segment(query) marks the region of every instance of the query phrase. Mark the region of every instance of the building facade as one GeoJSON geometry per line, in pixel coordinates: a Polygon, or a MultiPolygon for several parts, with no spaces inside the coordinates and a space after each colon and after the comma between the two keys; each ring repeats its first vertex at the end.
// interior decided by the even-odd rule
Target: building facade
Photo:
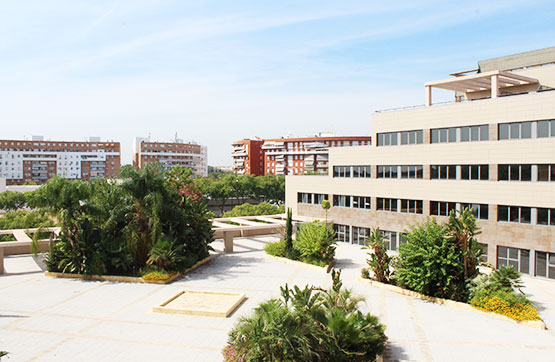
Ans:
{"type": "Polygon", "coordinates": [[[58,175],[68,179],[78,179],[89,180],[95,178],[108,178],[118,176],[121,164],[120,157],[120,142],[101,142],[100,138],[92,137],[86,142],[56,141],[46,141],[40,136],[34,136],[32,140],[0,140],[0,176],[6,179],[7,185],[19,185],[31,183],[42,184],[46,182],[51,178],[58,175]]]}
{"type": "Polygon", "coordinates": [[[483,232],[477,238],[484,248],[483,258],[495,266],[511,265],[524,274],[555,279],[555,65],[555,47],[537,51],[483,61],[472,74],[457,73],[455,77],[425,84],[426,106],[388,112],[376,112],[372,118],[373,135],[376,142],[371,146],[330,149],[330,172],[327,177],[291,176],[286,178],[286,203],[296,215],[323,218],[322,200],[329,199],[332,204],[327,216],[334,221],[339,241],[363,244],[371,228],[379,226],[392,251],[405,241],[403,237],[405,230],[432,217],[444,222],[450,210],[471,207],[483,232]],[[451,104],[432,105],[432,87],[455,91],[456,101],[451,104]]]}
{"type": "Polygon", "coordinates": [[[207,147],[192,142],[187,144],[182,140],[177,138],[171,142],[151,142],[149,138],[143,138],[137,137],[135,140],[133,154],[133,165],[137,168],[141,168],[152,162],[158,162],[167,169],[177,165],[187,168],[192,168],[193,174],[203,176],[208,176],[207,153],[207,147]]]}
{"type": "Polygon", "coordinates": [[[301,175],[309,173],[323,174],[328,173],[329,149],[337,147],[364,146],[370,146],[372,137],[340,137],[329,134],[320,134],[313,137],[299,138],[287,138],[260,140],[243,140],[232,143],[234,149],[232,154],[234,171],[239,174],[245,174],[264,175],[268,174],[279,175],[301,175]]]}

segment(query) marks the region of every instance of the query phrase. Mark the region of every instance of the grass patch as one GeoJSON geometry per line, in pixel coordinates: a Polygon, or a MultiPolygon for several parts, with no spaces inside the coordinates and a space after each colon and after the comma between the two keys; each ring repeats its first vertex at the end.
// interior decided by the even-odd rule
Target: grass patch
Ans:
{"type": "Polygon", "coordinates": [[[179,273],[175,271],[165,271],[165,270],[155,266],[150,265],[141,269],[139,273],[142,279],[147,280],[153,280],[160,281],[167,280],[179,273]]]}

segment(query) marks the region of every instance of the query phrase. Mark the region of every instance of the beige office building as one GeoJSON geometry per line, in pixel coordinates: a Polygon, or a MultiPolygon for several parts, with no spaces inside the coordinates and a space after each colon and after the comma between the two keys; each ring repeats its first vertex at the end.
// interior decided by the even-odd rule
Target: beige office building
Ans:
{"type": "Polygon", "coordinates": [[[445,221],[450,210],[468,206],[472,207],[482,229],[478,239],[485,247],[484,259],[495,266],[512,265],[523,273],[555,279],[555,47],[478,62],[478,69],[453,74],[450,79],[425,83],[425,105],[408,109],[375,112],[372,119],[374,145],[363,147],[335,148],[329,152],[330,171],[328,176],[286,176],[286,204],[298,215],[324,219],[321,201],[328,198],[332,204],[327,216],[334,221],[339,240],[362,245],[371,227],[380,227],[393,251],[404,241],[403,232],[411,225],[426,221],[430,216],[445,221]],[[432,88],[448,89],[455,93],[455,101],[450,104],[432,104],[432,88]]]}

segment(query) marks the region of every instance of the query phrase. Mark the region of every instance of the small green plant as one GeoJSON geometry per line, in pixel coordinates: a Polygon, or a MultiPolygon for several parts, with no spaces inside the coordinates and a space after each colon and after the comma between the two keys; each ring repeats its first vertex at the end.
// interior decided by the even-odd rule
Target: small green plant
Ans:
{"type": "Polygon", "coordinates": [[[329,200],[323,200],[322,203],[322,207],[325,211],[325,222],[327,225],[327,215],[329,208],[330,210],[331,205],[329,200]]]}
{"type": "Polygon", "coordinates": [[[387,247],[379,228],[374,228],[371,233],[366,243],[371,248],[371,252],[368,253],[369,257],[367,264],[372,268],[374,279],[383,283],[389,283],[391,274],[390,265],[393,259],[387,253],[387,247]]]}
{"type": "Polygon", "coordinates": [[[320,221],[316,220],[311,222],[302,224],[297,234],[297,239],[295,243],[295,249],[297,249],[302,259],[307,260],[313,260],[324,261],[327,265],[331,265],[333,263],[335,255],[335,239],[336,233],[331,227],[320,221]]]}
{"type": "Polygon", "coordinates": [[[287,284],[281,288],[281,298],[270,300],[259,305],[251,316],[242,318],[230,332],[227,346],[223,349],[224,361],[229,362],[262,361],[294,361],[298,362],[325,361],[343,362],[352,361],[359,362],[374,361],[376,357],[384,352],[387,339],[384,333],[385,327],[379,323],[377,318],[369,314],[364,314],[358,310],[357,305],[362,299],[353,296],[350,290],[343,288],[339,272],[332,271],[332,287],[326,290],[310,286],[289,288],[287,284]]]}
{"type": "Polygon", "coordinates": [[[265,249],[264,247],[265,252],[269,254],[274,256],[285,257],[285,242],[283,241],[279,241],[277,242],[273,242],[266,244],[265,249]]]}

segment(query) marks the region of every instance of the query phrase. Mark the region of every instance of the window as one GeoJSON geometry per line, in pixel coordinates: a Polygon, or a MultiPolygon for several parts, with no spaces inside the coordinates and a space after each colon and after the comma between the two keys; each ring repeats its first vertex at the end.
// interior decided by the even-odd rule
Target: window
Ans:
{"type": "Polygon", "coordinates": [[[397,249],[397,237],[398,233],[393,231],[381,230],[380,229],[380,234],[381,234],[387,246],[388,250],[392,251],[396,251],[397,249]]]}
{"type": "Polygon", "coordinates": [[[353,166],[353,177],[356,178],[370,178],[371,176],[371,166],[353,166]]]}
{"type": "Polygon", "coordinates": [[[333,169],[333,177],[343,177],[347,178],[351,177],[351,166],[334,166],[333,169]]]}
{"type": "Polygon", "coordinates": [[[314,199],[313,197],[314,203],[314,204],[318,204],[320,205],[322,204],[324,200],[328,200],[328,195],[326,194],[314,194],[314,199]]]}
{"type": "Polygon", "coordinates": [[[512,206],[498,205],[498,215],[497,222],[507,222],[520,223],[531,224],[531,207],[526,207],[512,206]]]}
{"type": "Polygon", "coordinates": [[[551,208],[552,209],[544,208],[538,208],[537,211],[537,224],[540,225],[548,225],[555,226],[555,209],[551,208]]]}
{"type": "Polygon", "coordinates": [[[448,216],[449,214],[452,210],[456,210],[456,203],[454,202],[446,202],[434,201],[430,201],[430,215],[439,216],[448,216]]]}
{"type": "Polygon", "coordinates": [[[349,227],[348,225],[334,224],[334,229],[336,233],[336,240],[340,242],[350,242],[349,227]]]}
{"type": "Polygon", "coordinates": [[[310,193],[298,193],[298,203],[311,204],[312,202],[312,194],[310,193]]]}
{"type": "Polygon", "coordinates": [[[389,165],[387,166],[378,166],[377,169],[377,178],[398,178],[398,166],[393,166],[389,165]]]}
{"type": "Polygon", "coordinates": [[[423,144],[423,130],[415,130],[413,131],[405,131],[397,132],[379,133],[377,134],[378,142],[378,146],[386,146],[402,144],[402,145],[411,144],[423,144]]]}
{"type": "Polygon", "coordinates": [[[530,251],[526,249],[521,249],[502,246],[497,246],[497,267],[504,266],[511,266],[521,273],[529,274],[529,257],[530,251]]]}
{"type": "Polygon", "coordinates": [[[551,279],[555,279],[555,253],[536,251],[535,254],[536,258],[535,267],[535,275],[538,276],[547,277],[551,279]]]}
{"type": "Polygon", "coordinates": [[[461,165],[461,180],[489,180],[489,165],[461,165]]]}
{"type": "Polygon", "coordinates": [[[537,165],[538,169],[538,175],[537,180],[540,181],[555,181],[555,164],[547,165],[549,164],[539,164],[541,165],[537,165]]]}
{"type": "Polygon", "coordinates": [[[431,165],[430,168],[430,175],[431,179],[448,179],[452,180],[456,179],[456,166],[454,165],[431,165]]]}
{"type": "Polygon", "coordinates": [[[532,181],[532,165],[498,165],[498,181],[532,181]]]}
{"type": "Polygon", "coordinates": [[[456,126],[451,128],[431,129],[431,143],[436,143],[457,142],[457,130],[456,126]]]}
{"type": "Polygon", "coordinates": [[[487,204],[479,204],[461,203],[461,210],[466,207],[467,208],[471,210],[471,211],[474,215],[476,219],[487,220],[488,220],[488,214],[489,208],[487,204]]]}
{"type": "Polygon", "coordinates": [[[381,198],[377,198],[377,210],[386,211],[397,212],[398,208],[397,206],[398,200],[399,199],[381,198]]]}
{"type": "Polygon", "coordinates": [[[355,208],[367,209],[371,209],[371,197],[352,196],[352,207],[355,208]]]}
{"type": "Polygon", "coordinates": [[[352,226],[352,243],[362,245],[366,245],[366,241],[367,239],[370,235],[371,230],[368,228],[352,226]]]}
{"type": "Polygon", "coordinates": [[[400,200],[401,206],[401,212],[405,213],[422,214],[423,210],[422,206],[423,202],[422,200],[410,200],[402,199],[400,200]]]}
{"type": "Polygon", "coordinates": [[[350,196],[338,195],[334,195],[333,198],[333,206],[342,207],[351,207],[350,200],[350,196]]]}
{"type": "Polygon", "coordinates": [[[486,263],[488,262],[488,244],[478,243],[481,246],[482,250],[479,259],[481,262],[486,263]]]}
{"type": "Polygon", "coordinates": [[[406,178],[417,179],[422,179],[423,177],[423,167],[422,165],[418,165],[414,166],[410,165],[412,166],[401,166],[401,178],[408,179],[406,178]]]}

